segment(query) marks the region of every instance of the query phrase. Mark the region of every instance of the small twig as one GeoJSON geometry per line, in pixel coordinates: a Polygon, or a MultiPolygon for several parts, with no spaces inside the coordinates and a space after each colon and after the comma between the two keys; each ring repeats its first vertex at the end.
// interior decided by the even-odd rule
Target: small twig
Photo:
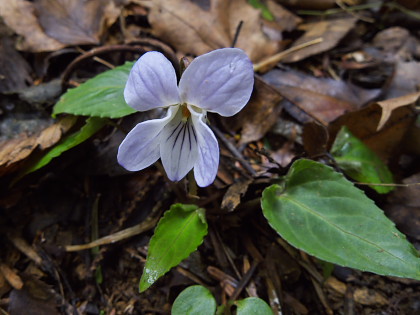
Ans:
{"type": "Polygon", "coordinates": [[[67,67],[64,72],[62,76],[61,82],[63,87],[67,81],[72,73],[78,65],[81,62],[85,60],[96,56],[102,54],[112,52],[120,51],[124,51],[142,53],[146,52],[143,46],[120,45],[109,45],[111,46],[106,46],[95,48],[89,51],[88,51],[74,59],[67,67]]]}
{"type": "Polygon", "coordinates": [[[255,260],[254,261],[252,264],[250,269],[245,274],[242,278],[237,285],[235,290],[231,297],[232,300],[236,300],[239,296],[244,288],[245,288],[252,277],[259,263],[259,261],[255,260]]]}
{"type": "Polygon", "coordinates": [[[253,176],[256,174],[255,170],[252,168],[248,161],[246,161],[243,157],[243,156],[233,144],[229,141],[228,140],[217,127],[213,126],[211,126],[211,128],[218,138],[233,155],[234,157],[238,159],[239,163],[253,176]]]}
{"type": "Polygon", "coordinates": [[[357,182],[353,182],[354,184],[368,186],[378,186],[395,187],[405,187],[416,186],[420,186],[420,183],[411,183],[405,184],[387,183],[375,183],[357,182]]]}
{"type": "Polygon", "coordinates": [[[264,60],[259,63],[254,65],[254,72],[264,71],[268,67],[276,65],[282,59],[288,55],[296,51],[300,50],[309,46],[321,43],[323,40],[323,38],[317,38],[301,44],[300,44],[285,50],[274,55],[264,60]]]}
{"type": "Polygon", "coordinates": [[[238,25],[236,29],[235,33],[231,46],[232,48],[235,47],[236,44],[242,27],[244,22],[241,20],[238,25]]]}
{"type": "Polygon", "coordinates": [[[129,238],[142,233],[153,228],[156,224],[160,216],[154,216],[147,219],[139,224],[129,228],[120,231],[115,233],[98,239],[89,243],[80,245],[69,245],[65,246],[65,251],[70,252],[84,250],[93,248],[98,246],[110,244],[129,238]]]}
{"type": "Polygon", "coordinates": [[[354,17],[365,22],[372,23],[376,22],[375,21],[375,20],[371,18],[365,17],[357,13],[350,10],[349,11],[349,7],[346,6],[342,0],[336,0],[335,3],[344,11],[354,17]]]}

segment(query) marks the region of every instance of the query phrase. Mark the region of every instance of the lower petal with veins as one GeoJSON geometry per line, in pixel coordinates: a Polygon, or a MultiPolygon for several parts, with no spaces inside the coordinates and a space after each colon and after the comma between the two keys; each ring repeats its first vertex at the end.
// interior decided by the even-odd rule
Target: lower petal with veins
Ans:
{"type": "Polygon", "coordinates": [[[180,181],[191,170],[196,162],[198,154],[197,137],[197,133],[190,117],[185,118],[181,106],[174,117],[165,127],[162,131],[161,137],[160,150],[161,160],[169,179],[173,181],[180,181]]]}
{"type": "Polygon", "coordinates": [[[141,170],[149,166],[158,160],[160,156],[160,141],[163,129],[174,117],[178,110],[178,106],[169,107],[167,114],[164,118],[151,120],[140,123],[133,128],[121,144],[119,148],[117,158],[120,165],[130,171],[136,171],[141,170]]]}

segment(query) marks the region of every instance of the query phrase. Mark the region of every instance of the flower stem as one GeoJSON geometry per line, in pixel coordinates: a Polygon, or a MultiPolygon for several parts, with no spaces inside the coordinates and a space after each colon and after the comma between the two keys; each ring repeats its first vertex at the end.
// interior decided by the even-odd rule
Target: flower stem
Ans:
{"type": "Polygon", "coordinates": [[[199,199],[198,194],[198,187],[196,181],[194,177],[193,171],[190,171],[187,176],[188,176],[188,186],[189,190],[188,195],[189,198],[198,199],[199,199]]]}

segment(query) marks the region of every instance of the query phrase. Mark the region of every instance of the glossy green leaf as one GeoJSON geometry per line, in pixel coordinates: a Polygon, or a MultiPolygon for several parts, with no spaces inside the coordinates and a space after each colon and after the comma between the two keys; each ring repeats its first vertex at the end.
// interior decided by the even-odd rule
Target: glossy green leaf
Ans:
{"type": "Polygon", "coordinates": [[[64,137],[61,141],[48,151],[42,156],[27,167],[18,175],[18,179],[43,167],[52,161],[51,160],[59,156],[63,153],[80,144],[88,139],[101,129],[106,123],[107,119],[100,118],[96,117],[92,117],[87,119],[85,125],[79,130],[71,134],[64,137]]]}
{"type": "Polygon", "coordinates": [[[385,275],[420,279],[420,261],[418,252],[395,227],[393,222],[389,220],[379,208],[362,191],[358,189],[341,174],[336,172],[332,168],[313,161],[302,159],[294,163],[285,178],[284,186],[272,185],[264,190],[262,200],[263,213],[272,227],[287,241],[294,246],[320,259],[340,265],[385,275]]]}
{"type": "Polygon", "coordinates": [[[156,280],[191,254],[203,241],[204,236],[207,234],[207,224],[204,214],[205,210],[195,205],[174,204],[171,207],[160,220],[150,241],[147,259],[140,282],[140,292],[144,291],[153,284],[156,280]]]}
{"type": "Polygon", "coordinates": [[[265,301],[259,298],[255,297],[250,297],[245,299],[234,302],[237,306],[237,315],[250,315],[248,314],[257,315],[273,315],[273,311],[265,301]]]}
{"type": "Polygon", "coordinates": [[[69,90],[64,94],[54,107],[53,114],[67,113],[75,115],[115,118],[123,117],[136,111],[127,105],[124,99],[123,94],[124,88],[130,71],[134,63],[128,62],[123,65],[100,74],[77,87],[69,90]]]}
{"type": "MultiPolygon", "coordinates": [[[[377,155],[360,140],[351,133],[347,127],[343,127],[338,134],[332,147],[331,153],[339,166],[345,173],[347,175],[357,181],[365,183],[393,183],[393,177],[388,168],[377,155]]],[[[389,186],[385,186],[371,185],[369,186],[379,193],[388,193],[395,187],[389,186]]]]}
{"type": "Polygon", "coordinates": [[[197,314],[204,315],[214,315],[216,311],[216,303],[215,299],[212,294],[208,289],[204,287],[199,285],[194,285],[196,286],[191,286],[183,290],[174,301],[171,312],[172,315],[193,315],[197,314]]]}

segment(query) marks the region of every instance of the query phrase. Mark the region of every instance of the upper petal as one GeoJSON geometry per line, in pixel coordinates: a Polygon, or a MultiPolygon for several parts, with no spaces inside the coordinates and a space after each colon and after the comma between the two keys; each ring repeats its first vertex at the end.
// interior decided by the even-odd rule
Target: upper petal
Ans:
{"type": "Polygon", "coordinates": [[[169,179],[173,181],[178,181],[187,175],[187,174],[193,167],[197,159],[197,133],[190,118],[186,121],[183,120],[182,109],[180,108],[175,116],[165,127],[162,132],[161,139],[160,150],[162,163],[164,167],[169,179]]]}
{"type": "Polygon", "coordinates": [[[254,75],[252,63],[243,50],[235,48],[222,48],[200,56],[194,59],[182,75],[179,85],[179,89],[182,102],[196,106],[209,111],[218,113],[223,116],[232,116],[241,110],[247,103],[252,93],[254,80],[254,75]]]}
{"type": "Polygon", "coordinates": [[[177,107],[170,107],[167,114],[164,118],[151,120],[137,124],[127,135],[119,147],[117,158],[120,165],[130,171],[137,171],[146,168],[158,160],[160,156],[160,140],[161,132],[165,126],[173,117],[177,111],[177,107]]]}
{"type": "Polygon", "coordinates": [[[171,62],[160,52],[153,51],[143,54],[134,65],[130,72],[124,92],[124,98],[128,105],[139,111],[145,111],[159,107],[163,107],[179,103],[179,97],[176,74],[171,62]]]}
{"type": "Polygon", "coordinates": [[[190,110],[197,135],[198,147],[198,157],[194,166],[194,176],[198,186],[205,187],[213,183],[217,174],[219,162],[219,148],[217,140],[214,134],[205,122],[205,115],[201,113],[197,113],[192,110],[190,110]]]}

